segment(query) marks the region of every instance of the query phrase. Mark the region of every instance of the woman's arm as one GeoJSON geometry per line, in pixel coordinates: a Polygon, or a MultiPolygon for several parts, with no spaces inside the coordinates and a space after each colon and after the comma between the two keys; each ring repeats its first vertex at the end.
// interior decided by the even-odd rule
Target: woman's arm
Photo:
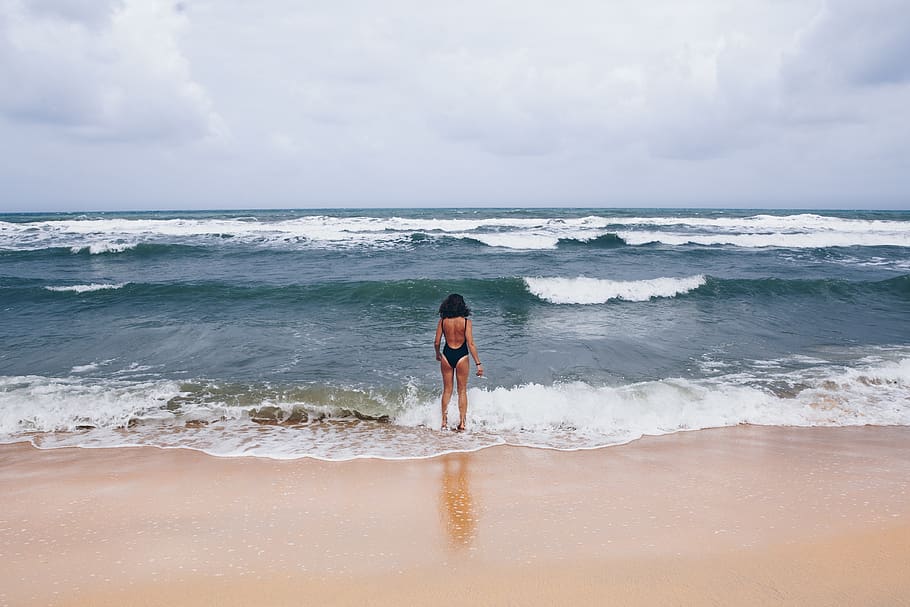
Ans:
{"type": "Polygon", "coordinates": [[[435,339],[434,338],[435,357],[437,361],[441,361],[441,356],[440,349],[442,334],[442,319],[440,319],[437,325],[435,339]]]}
{"type": "Polygon", "coordinates": [[[479,356],[473,338],[473,324],[471,320],[468,320],[466,327],[465,338],[469,348],[469,350],[475,362],[477,369],[476,375],[480,376],[484,376],[483,365],[479,360],[479,356]]]}

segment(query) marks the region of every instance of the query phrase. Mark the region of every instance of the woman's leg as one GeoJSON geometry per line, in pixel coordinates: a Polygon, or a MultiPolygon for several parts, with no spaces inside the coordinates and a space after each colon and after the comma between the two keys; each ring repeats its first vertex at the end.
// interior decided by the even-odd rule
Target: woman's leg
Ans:
{"type": "Polygon", "coordinates": [[[443,390],[441,403],[442,415],[442,422],[441,429],[447,429],[447,412],[449,403],[453,390],[453,381],[454,371],[449,365],[444,357],[440,364],[440,368],[443,381],[443,390]]]}
{"type": "Polygon", "coordinates": [[[470,360],[468,356],[464,356],[457,364],[456,369],[458,397],[458,405],[460,417],[458,428],[460,431],[465,429],[467,410],[467,388],[470,369],[470,360]]]}

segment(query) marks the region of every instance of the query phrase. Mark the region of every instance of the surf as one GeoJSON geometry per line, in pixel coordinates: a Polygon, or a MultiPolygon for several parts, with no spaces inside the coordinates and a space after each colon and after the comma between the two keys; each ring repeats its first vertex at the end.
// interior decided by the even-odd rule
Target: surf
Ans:
{"type": "Polygon", "coordinates": [[[438,386],[426,386],[412,380],[395,390],[322,385],[227,384],[203,380],[186,382],[164,379],[137,380],[81,377],[98,369],[87,366],[68,377],[17,376],[0,378],[0,442],[30,441],[40,447],[152,445],[162,447],[179,446],[224,456],[252,455],[281,458],[315,457],[325,459],[368,457],[414,458],[498,444],[510,444],[556,449],[596,448],[628,442],[643,436],[742,424],[794,426],[910,425],[910,360],[903,349],[865,357],[848,367],[806,357],[785,361],[757,361],[739,372],[700,378],[671,378],[610,385],[576,381],[469,388],[469,436],[451,441],[434,429],[439,417],[438,386]]]}
{"type": "Polygon", "coordinates": [[[354,214],[335,215],[297,213],[215,216],[189,213],[171,217],[164,213],[130,216],[43,217],[31,216],[14,221],[8,214],[0,221],[0,250],[30,250],[63,247],[76,253],[86,251],[92,254],[122,253],[145,244],[178,244],[207,247],[238,245],[283,249],[408,248],[420,241],[445,239],[472,240],[489,247],[513,250],[548,250],[580,244],[596,248],[649,245],[809,249],[843,247],[910,247],[910,220],[901,219],[868,218],[800,213],[772,215],[763,213],[740,216],[667,215],[646,216],[604,211],[577,216],[548,216],[545,211],[535,216],[491,215],[491,211],[476,217],[429,216],[425,210],[419,216],[354,214]]]}
{"type": "Polygon", "coordinates": [[[706,284],[706,277],[701,275],[680,278],[660,278],[624,281],[583,277],[569,278],[539,278],[527,277],[522,279],[532,294],[545,301],[556,304],[599,304],[614,300],[620,300],[636,302],[647,301],[653,298],[670,298],[680,294],[689,292],[706,284]]]}

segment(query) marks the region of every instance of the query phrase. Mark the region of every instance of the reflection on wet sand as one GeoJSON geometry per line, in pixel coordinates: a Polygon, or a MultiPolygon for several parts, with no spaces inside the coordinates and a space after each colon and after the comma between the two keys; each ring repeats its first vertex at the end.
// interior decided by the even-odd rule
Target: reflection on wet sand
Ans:
{"type": "Polygon", "coordinates": [[[469,465],[470,459],[468,454],[462,453],[443,456],[443,470],[440,497],[440,511],[443,524],[450,546],[457,550],[469,548],[475,537],[477,521],[475,503],[470,490],[469,465]]]}

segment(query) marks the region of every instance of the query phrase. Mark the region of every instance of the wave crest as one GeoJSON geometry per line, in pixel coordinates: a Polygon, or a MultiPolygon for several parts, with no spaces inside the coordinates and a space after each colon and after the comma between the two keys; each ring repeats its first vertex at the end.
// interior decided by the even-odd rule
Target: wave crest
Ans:
{"type": "Polygon", "coordinates": [[[30,440],[39,446],[118,446],[138,444],[199,449],[215,455],[256,455],[281,458],[314,457],[339,460],[360,457],[413,458],[504,443],[561,449],[592,448],[623,443],[648,435],[743,424],[803,426],[910,425],[910,358],[898,353],[899,359],[869,358],[850,368],[824,363],[795,371],[770,371],[758,365],[746,372],[701,379],[670,378],[615,386],[597,386],[583,382],[471,388],[468,423],[472,431],[456,439],[435,431],[439,416],[438,391],[409,382],[398,389],[377,392],[326,386],[290,386],[280,390],[267,386],[225,385],[209,383],[181,384],[169,380],[133,381],[79,377],[59,378],[32,376],[0,377],[0,443],[30,440]]]}
{"type": "Polygon", "coordinates": [[[0,221],[0,249],[22,251],[64,247],[76,253],[86,251],[92,254],[124,252],[143,244],[203,246],[208,247],[230,242],[255,246],[286,249],[309,248],[345,249],[354,247],[385,248],[411,247],[417,242],[447,239],[479,242],[491,247],[524,250],[547,250],[565,246],[585,245],[600,248],[657,243],[669,246],[716,245],[753,248],[780,247],[793,249],[865,246],[887,246],[910,247],[910,220],[868,219],[810,214],[733,216],[627,216],[620,212],[600,215],[532,217],[492,216],[473,218],[303,215],[277,218],[228,215],[217,217],[148,217],[72,218],[18,222],[0,221]]]}
{"type": "Polygon", "coordinates": [[[135,248],[140,244],[137,242],[128,243],[124,242],[99,241],[91,243],[76,245],[70,247],[71,254],[79,254],[86,251],[92,255],[99,255],[109,253],[121,253],[135,248]]]}
{"type": "Polygon", "coordinates": [[[438,389],[422,388],[413,383],[382,393],[326,386],[294,387],[278,391],[269,387],[178,384],[167,380],[144,381],[28,376],[0,377],[0,443],[29,440],[40,447],[148,445],[197,449],[221,456],[252,455],[280,458],[350,459],[360,457],[414,458],[505,443],[559,449],[593,448],[623,443],[643,436],[741,424],[804,426],[910,425],[910,358],[886,360],[875,357],[848,368],[824,364],[786,373],[763,370],[699,379],[671,378],[613,386],[579,382],[470,389],[469,433],[454,438],[435,431],[439,420],[438,389]]]}
{"type": "Polygon", "coordinates": [[[125,286],[128,283],[111,284],[101,283],[103,284],[94,283],[86,284],[62,286],[48,286],[44,289],[55,292],[72,292],[81,293],[105,290],[112,290],[119,289],[125,286]]]}
{"type": "Polygon", "coordinates": [[[616,299],[631,301],[647,301],[653,298],[671,297],[694,290],[706,283],[706,278],[703,274],[682,278],[659,278],[642,280],[622,281],[582,277],[572,278],[537,278],[527,277],[523,279],[529,291],[539,298],[554,304],[599,304],[616,299]]]}

